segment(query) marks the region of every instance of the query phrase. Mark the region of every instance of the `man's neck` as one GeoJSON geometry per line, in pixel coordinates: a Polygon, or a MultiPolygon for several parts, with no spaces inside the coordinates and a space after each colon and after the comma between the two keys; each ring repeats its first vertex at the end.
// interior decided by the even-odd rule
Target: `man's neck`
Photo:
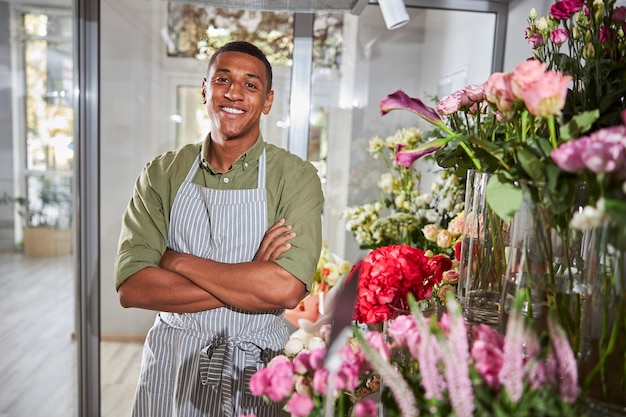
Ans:
{"type": "Polygon", "coordinates": [[[206,160],[214,169],[220,172],[227,172],[238,158],[252,147],[256,142],[256,138],[253,142],[241,140],[215,140],[211,137],[207,151],[206,160]]]}

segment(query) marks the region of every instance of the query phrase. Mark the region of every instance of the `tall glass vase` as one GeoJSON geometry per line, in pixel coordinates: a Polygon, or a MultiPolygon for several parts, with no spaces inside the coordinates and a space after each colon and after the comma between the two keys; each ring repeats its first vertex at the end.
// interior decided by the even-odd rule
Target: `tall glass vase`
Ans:
{"type": "Polygon", "coordinates": [[[505,250],[507,243],[506,226],[500,218],[489,208],[486,198],[486,192],[487,184],[492,174],[469,170],[467,175],[465,201],[465,218],[460,255],[459,300],[466,320],[471,323],[482,323],[497,326],[499,319],[499,310],[501,290],[506,264],[505,250]]]}
{"type": "MultiPolygon", "coordinates": [[[[581,340],[579,352],[579,375],[588,397],[597,405],[604,403],[606,407],[624,410],[626,405],[626,242],[619,242],[620,230],[607,224],[602,226],[593,230],[587,251],[588,255],[585,277],[586,288],[582,311],[581,340]]],[[[610,415],[605,409],[604,414],[610,415]]]]}

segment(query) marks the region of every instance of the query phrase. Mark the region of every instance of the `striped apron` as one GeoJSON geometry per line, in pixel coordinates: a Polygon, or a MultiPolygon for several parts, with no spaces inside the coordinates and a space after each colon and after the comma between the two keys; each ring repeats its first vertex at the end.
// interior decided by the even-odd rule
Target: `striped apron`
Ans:
{"type": "MultiPolygon", "coordinates": [[[[282,415],[279,407],[251,394],[248,387],[250,376],[282,350],[288,335],[282,309],[259,313],[250,312],[231,307],[224,307],[195,313],[159,313],[146,338],[140,375],[132,415],[136,417],[233,417],[254,413],[259,417],[273,417],[282,415]]],[[[168,247],[176,251],[227,263],[238,263],[252,260],[268,227],[268,219],[265,184],[266,168],[264,151],[259,161],[257,188],[248,190],[223,190],[206,188],[192,183],[200,165],[200,155],[195,161],[175,197],[168,235],[168,247]]]]}

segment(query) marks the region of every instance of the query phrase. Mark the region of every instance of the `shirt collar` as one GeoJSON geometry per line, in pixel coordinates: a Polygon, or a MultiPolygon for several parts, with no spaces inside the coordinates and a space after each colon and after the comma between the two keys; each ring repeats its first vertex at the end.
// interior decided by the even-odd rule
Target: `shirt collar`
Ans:
{"type": "MultiPolygon", "coordinates": [[[[253,167],[253,163],[258,161],[265,147],[265,143],[261,134],[260,134],[253,146],[237,158],[233,164],[233,167],[241,165],[243,170],[253,167]]],[[[201,158],[202,166],[208,169],[213,173],[217,173],[216,172],[205,159],[206,154],[211,142],[210,133],[208,133],[203,141],[201,148],[201,158]]]]}

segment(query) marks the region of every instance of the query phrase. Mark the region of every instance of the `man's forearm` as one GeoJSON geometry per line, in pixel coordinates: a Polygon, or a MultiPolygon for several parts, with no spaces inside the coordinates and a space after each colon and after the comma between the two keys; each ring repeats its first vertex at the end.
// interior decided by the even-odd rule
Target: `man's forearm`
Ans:
{"type": "Polygon", "coordinates": [[[222,263],[172,251],[168,251],[166,262],[162,258],[162,265],[169,270],[183,276],[203,289],[213,294],[226,304],[239,308],[251,311],[262,311],[285,308],[286,309],[294,308],[305,294],[305,285],[273,261],[257,261],[235,264],[222,263]]]}
{"type": "Polygon", "coordinates": [[[141,270],[124,281],[119,288],[120,303],[125,307],[133,307],[165,312],[186,313],[208,310],[224,306],[222,302],[213,295],[182,276],[166,269],[154,267],[149,267],[141,270]]]}

